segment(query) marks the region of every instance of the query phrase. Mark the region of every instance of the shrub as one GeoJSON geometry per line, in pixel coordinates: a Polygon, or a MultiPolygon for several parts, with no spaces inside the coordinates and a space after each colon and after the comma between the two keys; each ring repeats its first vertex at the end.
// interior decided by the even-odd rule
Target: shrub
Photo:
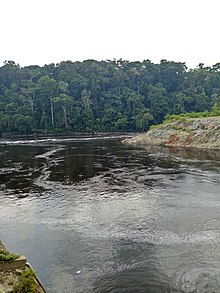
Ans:
{"type": "Polygon", "coordinates": [[[18,258],[19,256],[15,254],[13,254],[5,250],[0,250],[0,261],[12,261],[18,258]]]}
{"type": "Polygon", "coordinates": [[[21,275],[21,281],[14,286],[13,291],[12,293],[35,293],[36,290],[35,275],[34,271],[31,269],[26,269],[21,275]]]}

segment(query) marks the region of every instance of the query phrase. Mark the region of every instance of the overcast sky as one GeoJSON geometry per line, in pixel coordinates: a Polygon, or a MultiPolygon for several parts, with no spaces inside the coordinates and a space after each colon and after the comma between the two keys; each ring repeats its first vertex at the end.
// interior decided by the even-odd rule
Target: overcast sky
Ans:
{"type": "Polygon", "coordinates": [[[161,59],[185,62],[188,67],[193,68],[202,63],[208,66],[220,62],[220,21],[219,17],[220,7],[220,0],[0,0],[0,26],[1,30],[0,57],[0,66],[6,60],[12,60],[23,66],[36,64],[41,65],[52,63],[57,63],[64,60],[81,61],[87,59],[103,60],[107,59],[120,58],[132,61],[148,59],[155,63],[159,63],[161,59]]]}

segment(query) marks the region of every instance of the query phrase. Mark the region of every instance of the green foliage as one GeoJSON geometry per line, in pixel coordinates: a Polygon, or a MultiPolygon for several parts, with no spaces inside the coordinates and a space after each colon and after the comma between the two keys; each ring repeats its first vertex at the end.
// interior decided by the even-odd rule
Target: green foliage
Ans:
{"type": "MultiPolygon", "coordinates": [[[[183,122],[187,120],[185,119],[191,118],[189,119],[201,118],[208,117],[219,116],[220,114],[220,113],[216,111],[216,112],[212,110],[212,111],[197,112],[193,112],[185,113],[177,115],[173,114],[174,115],[169,115],[169,114],[165,116],[165,123],[175,121],[181,121],[183,122]]],[[[215,108],[214,106],[213,108],[215,108]]]]}
{"type": "Polygon", "coordinates": [[[220,116],[220,96],[218,96],[214,105],[212,108],[212,112],[210,112],[214,115],[212,116],[220,116]]]}
{"type": "Polygon", "coordinates": [[[35,278],[35,274],[33,270],[31,269],[26,269],[21,275],[21,280],[14,286],[13,291],[12,293],[35,293],[36,287],[35,278]]]}
{"type": "Polygon", "coordinates": [[[120,59],[100,61],[88,60],[81,62],[64,61],[58,64],[51,64],[43,66],[33,66],[21,67],[13,61],[6,61],[0,69],[0,133],[7,132],[21,134],[54,132],[59,131],[89,132],[100,131],[145,131],[153,124],[161,123],[168,114],[172,119],[176,119],[176,115],[184,115],[177,118],[184,120],[186,113],[191,112],[190,117],[205,117],[205,115],[219,115],[220,78],[219,64],[208,67],[200,66],[195,69],[187,71],[185,63],[163,60],[159,64],[155,64],[148,60],[133,62],[120,59]]]}
{"type": "Polygon", "coordinates": [[[5,250],[0,250],[0,261],[12,261],[18,258],[19,256],[15,254],[13,254],[5,250]]]}

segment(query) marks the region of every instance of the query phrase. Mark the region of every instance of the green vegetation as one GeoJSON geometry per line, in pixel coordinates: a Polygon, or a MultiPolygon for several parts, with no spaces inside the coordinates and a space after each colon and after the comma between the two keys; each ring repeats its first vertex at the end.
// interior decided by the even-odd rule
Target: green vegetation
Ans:
{"type": "Polygon", "coordinates": [[[36,65],[21,67],[13,61],[6,61],[0,69],[0,133],[30,134],[28,133],[83,132],[126,131],[146,131],[150,125],[161,123],[168,113],[173,120],[176,115],[183,114],[181,120],[185,118],[185,113],[194,112],[194,117],[198,111],[208,114],[211,110],[214,115],[220,115],[220,62],[210,67],[205,67],[201,63],[196,69],[187,70],[185,63],[163,60],[159,64],[155,64],[148,60],[141,62],[131,62],[121,59],[101,61],[89,60],[81,62],[64,61],[57,64],[51,64],[41,67],[36,65]]]}
{"type": "Polygon", "coordinates": [[[214,116],[220,116],[220,96],[219,96],[216,101],[213,107],[212,108],[211,115],[214,116]]]}
{"type": "Polygon", "coordinates": [[[21,275],[21,279],[14,287],[12,293],[34,293],[36,290],[35,276],[35,272],[31,269],[26,269],[21,275]]]}
{"type": "Polygon", "coordinates": [[[9,252],[4,250],[0,250],[0,261],[12,261],[18,258],[19,256],[15,254],[13,254],[9,252]]]}
{"type": "Polygon", "coordinates": [[[165,124],[166,122],[179,121],[186,121],[186,119],[194,120],[196,118],[200,118],[211,117],[220,116],[220,111],[218,110],[217,109],[217,105],[216,103],[213,107],[213,110],[209,112],[210,111],[198,112],[193,112],[185,113],[177,115],[176,114],[170,115],[169,114],[165,116],[165,124]]]}
{"type": "Polygon", "coordinates": [[[216,102],[212,108],[211,111],[197,112],[191,112],[179,114],[171,114],[173,115],[168,114],[166,115],[164,120],[162,124],[153,125],[150,127],[151,129],[160,128],[161,126],[162,125],[169,124],[173,122],[180,122],[180,123],[172,125],[172,128],[177,130],[186,131],[190,131],[186,128],[185,128],[181,122],[186,122],[188,123],[193,121],[197,118],[213,117],[220,116],[220,98],[219,96],[216,102]]]}
{"type": "Polygon", "coordinates": [[[203,112],[192,112],[176,115],[175,114],[171,115],[168,115],[164,118],[167,120],[177,120],[181,121],[180,120],[184,121],[186,118],[190,118],[192,119],[197,118],[212,117],[216,116],[220,116],[220,114],[215,113],[211,111],[212,112],[205,111],[203,112]]]}

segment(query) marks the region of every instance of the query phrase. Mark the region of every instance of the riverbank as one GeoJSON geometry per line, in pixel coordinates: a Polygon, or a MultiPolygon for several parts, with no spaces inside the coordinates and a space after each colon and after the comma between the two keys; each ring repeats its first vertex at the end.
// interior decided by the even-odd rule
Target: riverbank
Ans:
{"type": "Polygon", "coordinates": [[[125,132],[57,132],[53,133],[47,132],[49,133],[36,133],[28,134],[8,133],[4,133],[0,134],[0,139],[19,139],[17,138],[26,139],[30,139],[49,138],[58,138],[56,137],[62,138],[77,137],[75,138],[82,137],[94,137],[113,136],[117,136],[126,135],[130,136],[134,134],[135,133],[125,132]]]}
{"type": "Polygon", "coordinates": [[[124,144],[133,145],[155,145],[159,146],[180,147],[191,148],[214,149],[220,149],[220,115],[215,117],[193,118],[186,118],[178,120],[164,122],[163,124],[152,127],[148,132],[122,141],[124,144]]]}
{"type": "Polygon", "coordinates": [[[25,256],[15,255],[8,252],[2,242],[0,240],[0,293],[8,293],[12,292],[14,293],[18,292],[27,293],[46,293],[46,292],[41,282],[36,274],[31,267],[26,261],[25,256]]]}

